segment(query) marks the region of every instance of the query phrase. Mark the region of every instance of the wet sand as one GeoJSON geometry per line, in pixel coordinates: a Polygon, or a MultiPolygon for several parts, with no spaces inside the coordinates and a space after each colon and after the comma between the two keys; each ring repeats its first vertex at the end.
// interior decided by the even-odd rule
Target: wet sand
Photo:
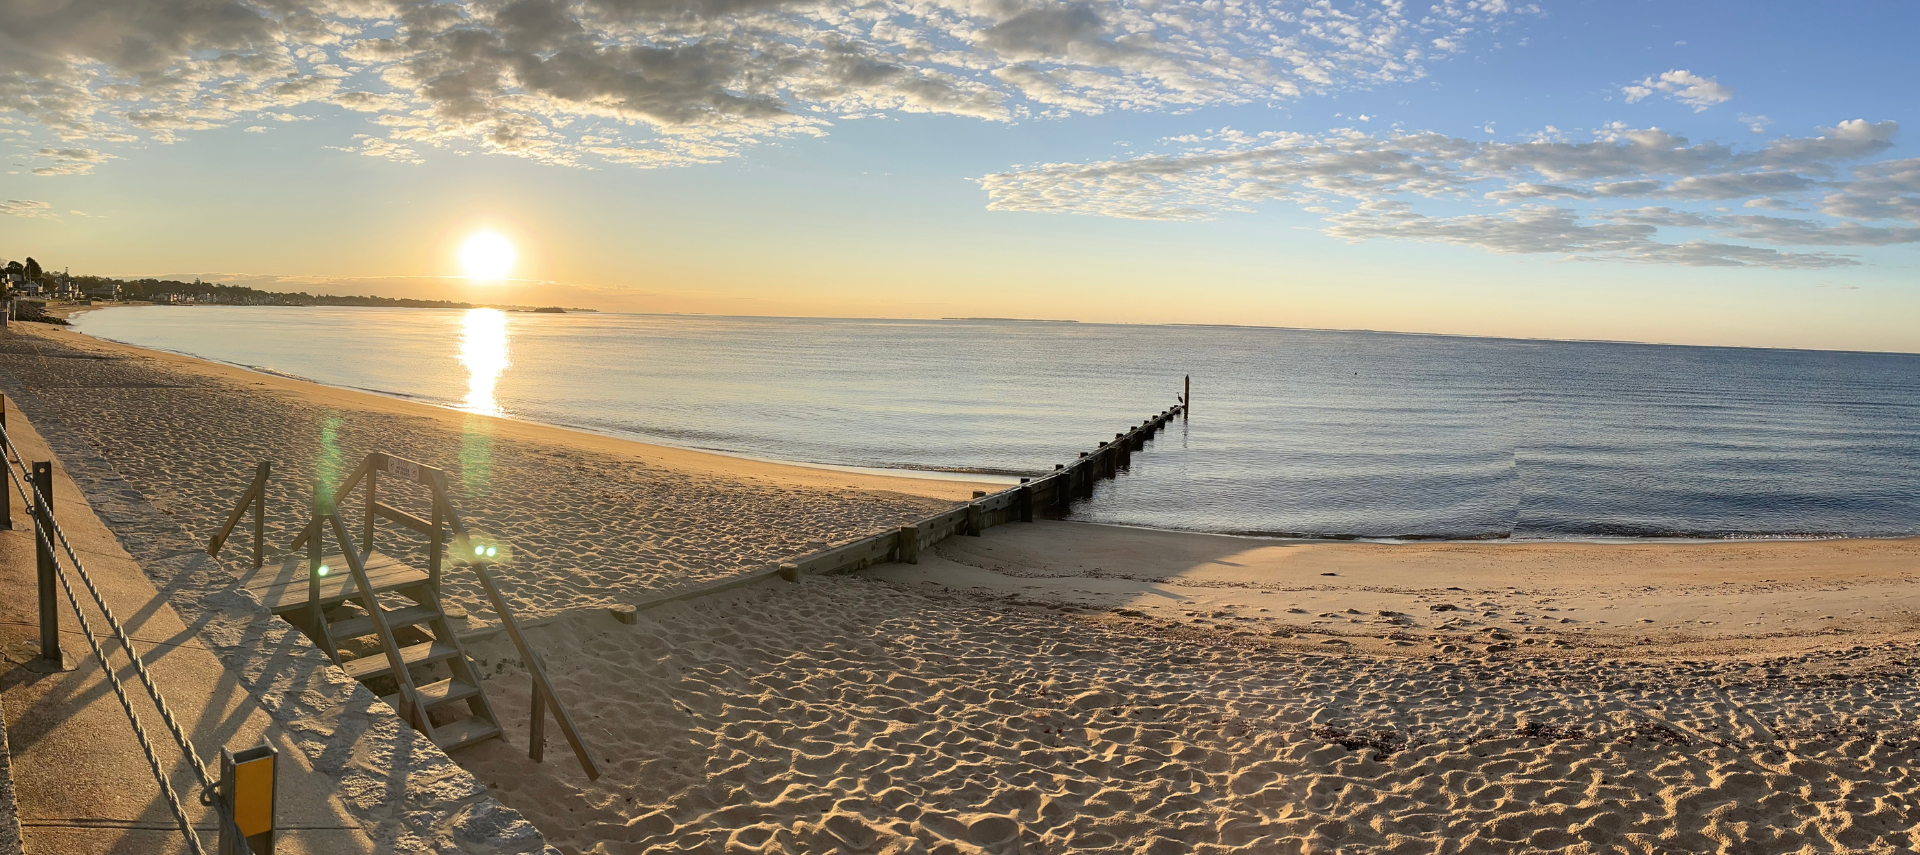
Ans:
{"type": "MultiPolygon", "coordinates": [[[[285,460],[275,507],[288,508],[334,449],[352,458],[377,446],[456,471],[467,517],[514,542],[513,597],[550,621],[529,632],[607,774],[589,784],[555,735],[540,766],[525,759],[526,680],[510,644],[496,636],[471,645],[513,741],[466,748],[455,756],[565,852],[1533,852],[1896,852],[1920,846],[1915,611],[1920,563],[1914,542],[1587,545],[1282,543],[1056,523],[1012,525],[944,543],[917,566],[889,565],[859,576],[765,583],[642,612],[637,625],[617,624],[603,606],[647,598],[944,508],[970,486],[851,476],[651,447],[449,412],[95,342],[64,332],[33,332],[39,352],[8,345],[2,364],[148,496],[193,528],[215,525],[256,458],[285,460]]],[[[452,596],[482,611],[454,573],[452,596]]]]}

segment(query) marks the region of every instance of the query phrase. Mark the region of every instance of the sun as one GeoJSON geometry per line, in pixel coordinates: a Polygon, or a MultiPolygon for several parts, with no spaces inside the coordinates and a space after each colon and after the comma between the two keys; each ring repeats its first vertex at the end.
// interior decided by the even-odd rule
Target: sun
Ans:
{"type": "Polygon", "coordinates": [[[504,278],[511,269],[515,259],[515,249],[508,239],[495,232],[483,231],[469,236],[459,249],[459,261],[466,276],[471,279],[486,280],[498,280],[504,278]]]}

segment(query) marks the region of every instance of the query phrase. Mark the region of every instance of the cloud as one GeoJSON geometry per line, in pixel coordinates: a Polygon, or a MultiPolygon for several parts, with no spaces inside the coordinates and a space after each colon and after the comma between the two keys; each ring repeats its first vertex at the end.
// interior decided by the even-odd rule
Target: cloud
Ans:
{"type": "Polygon", "coordinates": [[[425,162],[417,152],[406,146],[381,138],[365,134],[358,134],[353,138],[358,146],[326,146],[335,150],[391,160],[397,162],[417,165],[425,162]]]}
{"type": "Polygon", "coordinates": [[[1576,212],[1558,207],[1530,206],[1507,212],[1432,218],[1403,209],[1371,210],[1364,206],[1358,210],[1332,217],[1327,234],[1357,242],[1371,237],[1455,244],[1505,254],[1558,254],[1576,259],[1723,267],[1766,267],[1792,269],[1819,269],[1858,265],[1855,259],[1824,253],[1789,253],[1771,249],[1706,241],[1666,244],[1654,240],[1655,226],[1638,223],[1585,224],[1576,212]]]}
{"type": "Polygon", "coordinates": [[[1634,103],[1651,96],[1657,92],[1666,94],[1671,99],[1693,107],[1696,112],[1701,112],[1711,107],[1731,100],[1734,94],[1732,89],[1719,83],[1716,78],[1701,77],[1689,71],[1676,69],[1664,72],[1656,77],[1649,77],[1636,84],[1623,87],[1626,103],[1634,103]]]}
{"type": "Polygon", "coordinates": [[[1411,8],[1396,1],[1318,0],[1302,5],[1220,0],[540,0],[237,0],[155,3],[144,0],[99,0],[84,4],[0,4],[0,108],[39,123],[69,141],[149,138],[166,144],[196,130],[298,118],[289,109],[316,104],[363,113],[397,146],[495,152],[563,164],[614,162],[655,165],[711,161],[768,139],[828,132],[836,117],[923,112],[995,121],[1113,111],[1165,111],[1224,104],[1254,104],[1423,77],[1426,64],[1482,43],[1486,35],[1539,8],[1496,0],[1444,0],[1411,8]]]}
{"type": "Polygon", "coordinates": [[[1655,128],[1602,127],[1584,141],[1553,132],[1522,142],[1476,141],[1429,132],[1397,131],[1382,135],[1344,128],[1319,134],[1226,132],[1166,140],[1175,151],[1107,161],[1038,164],[980,178],[991,210],[1082,214],[1148,220],[1203,220],[1256,209],[1260,203],[1284,199],[1325,217],[1323,233],[1348,240],[1393,239],[1448,243],[1503,253],[1555,253],[1579,259],[1706,266],[1833,267],[1859,263],[1850,257],[1821,252],[1797,253],[1733,242],[1750,241],[1787,246],[1880,246],[1920,242],[1920,159],[1857,163],[1892,147],[1899,125],[1852,120],[1804,137],[1782,137],[1748,149],[1692,140],[1655,128]],[[1668,203],[1750,201],[1747,207],[1786,209],[1819,193],[1822,214],[1841,219],[1901,220],[1908,225],[1868,225],[1698,211],[1668,203]],[[1660,241],[1661,229],[1707,230],[1722,240],[1660,241]],[[1511,210],[1438,215],[1426,209],[1485,205],[1523,205],[1511,210]]]}
{"type": "Polygon", "coordinates": [[[50,209],[50,203],[30,200],[6,200],[0,203],[0,213],[11,216],[32,218],[36,217],[47,218],[57,218],[56,214],[50,209]]]}
{"type": "Polygon", "coordinates": [[[114,155],[87,148],[49,148],[38,149],[37,156],[55,160],[53,165],[37,167],[31,170],[33,174],[47,176],[85,174],[92,171],[95,166],[107,160],[116,159],[114,155]]]}

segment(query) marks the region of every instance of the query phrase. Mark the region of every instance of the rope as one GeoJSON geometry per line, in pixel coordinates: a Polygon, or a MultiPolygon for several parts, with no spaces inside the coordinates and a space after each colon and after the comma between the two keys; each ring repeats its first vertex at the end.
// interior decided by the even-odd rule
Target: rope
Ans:
{"type": "MultiPolygon", "coordinates": [[[[44,527],[35,525],[37,539],[51,552],[55,546],[45,529],[52,529],[94,602],[105,617],[171,734],[202,784],[201,804],[216,805],[222,824],[230,824],[224,805],[214,798],[216,783],[178,722],[147,669],[137,648],[106,602],[56,523],[44,527]]],[[[103,674],[129,718],[133,730],[164,797],[194,855],[205,855],[206,851],[186,814],[185,809],[160,763],[145,728],[95,636],[67,577],[55,562],[55,573],[93,654],[101,664],[103,674]]],[[[29,471],[4,429],[0,427],[0,440],[11,459],[0,454],[0,460],[14,486],[31,509],[41,505],[34,500],[40,495],[37,484],[30,496],[13,464],[17,460],[21,471],[29,471]]],[[[50,497],[44,506],[51,507],[50,497]]]]}

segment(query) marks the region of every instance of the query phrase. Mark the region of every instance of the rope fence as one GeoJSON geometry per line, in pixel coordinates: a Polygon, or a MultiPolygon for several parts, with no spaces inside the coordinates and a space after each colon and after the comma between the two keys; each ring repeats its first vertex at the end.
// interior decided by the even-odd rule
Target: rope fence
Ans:
{"type": "MultiPolygon", "coordinates": [[[[219,782],[213,777],[148,670],[138,648],[101,593],[57,522],[53,518],[49,471],[48,484],[34,483],[33,472],[12,442],[4,424],[0,422],[0,464],[4,464],[12,486],[35,515],[36,546],[44,558],[53,557],[53,574],[79,623],[79,627],[108,684],[123,709],[163,797],[193,855],[207,853],[177,791],[173,787],[146,728],[86,616],[65,568],[59,566],[58,553],[62,551],[95,605],[99,609],[167,729],[191,767],[202,788],[199,798],[201,804],[213,807],[221,824],[222,852],[253,855],[244,835],[240,835],[223,799],[218,798],[219,782]],[[23,482],[22,472],[30,476],[23,482]]],[[[58,663],[61,655],[57,648],[40,653],[58,663]]]]}

